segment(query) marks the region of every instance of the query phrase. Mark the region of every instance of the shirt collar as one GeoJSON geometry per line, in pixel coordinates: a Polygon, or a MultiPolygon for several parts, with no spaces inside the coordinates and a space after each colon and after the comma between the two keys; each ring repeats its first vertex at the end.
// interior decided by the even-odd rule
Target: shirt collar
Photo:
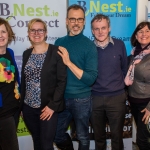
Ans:
{"type": "Polygon", "coordinates": [[[105,47],[101,47],[102,46],[98,45],[97,40],[94,40],[94,42],[97,48],[98,47],[99,47],[103,49],[105,49],[108,45],[110,43],[112,43],[114,46],[114,42],[112,38],[113,37],[109,37],[109,42],[105,47]]]}

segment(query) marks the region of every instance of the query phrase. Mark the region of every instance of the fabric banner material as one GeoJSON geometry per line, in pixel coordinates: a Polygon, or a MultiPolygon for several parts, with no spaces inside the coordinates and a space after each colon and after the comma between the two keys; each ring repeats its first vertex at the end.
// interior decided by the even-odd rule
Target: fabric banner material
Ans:
{"type": "Polygon", "coordinates": [[[132,47],[131,49],[130,38],[132,33],[135,28],[136,24],[136,14],[137,0],[110,0],[81,0],[83,1],[77,0],[69,0],[69,5],[74,4],[78,4],[82,6],[86,12],[86,22],[84,32],[84,34],[92,40],[94,39],[91,32],[91,25],[90,23],[92,19],[97,13],[101,13],[109,16],[110,17],[111,25],[111,31],[110,35],[115,38],[123,40],[126,46],[128,56],[130,54],[132,47]]]}
{"type": "MultiPolygon", "coordinates": [[[[69,5],[76,4],[78,4],[83,7],[86,13],[86,22],[85,26],[84,33],[89,39],[94,40],[94,38],[91,32],[91,22],[92,18],[98,13],[101,13],[109,16],[111,23],[111,31],[110,36],[114,37],[115,38],[120,39],[125,42],[128,56],[130,53],[132,48],[130,42],[130,38],[136,25],[136,10],[137,2],[138,1],[134,0],[132,2],[129,0],[119,0],[121,1],[115,0],[110,0],[112,1],[106,0],[93,0],[85,1],[87,0],[82,1],[76,0],[69,0],[69,5]]],[[[124,128],[123,128],[124,148],[126,150],[131,150],[132,148],[132,121],[131,117],[132,117],[129,106],[127,101],[127,109],[125,117],[124,128]]],[[[108,122],[106,125],[106,136],[108,140],[107,141],[107,150],[111,150],[111,142],[110,137],[111,139],[111,133],[110,128],[108,122]]],[[[91,150],[94,150],[94,140],[93,130],[91,126],[89,124],[89,132],[91,141],[90,146],[91,150]]],[[[77,140],[76,137],[74,124],[72,124],[71,131],[71,133],[73,140],[77,140]]]]}
{"type": "MultiPolygon", "coordinates": [[[[67,2],[67,0],[43,0],[45,1],[38,0],[21,0],[23,1],[17,0],[1,0],[0,3],[0,17],[2,17],[7,20],[10,24],[14,32],[16,37],[16,41],[11,43],[8,47],[14,50],[15,56],[16,61],[19,69],[19,73],[21,71],[22,61],[22,52],[31,46],[31,44],[28,37],[27,30],[27,26],[29,21],[34,18],[40,18],[45,21],[47,25],[48,31],[47,43],[49,43],[53,44],[57,38],[64,36],[67,32],[65,20],[66,16],[67,2]]],[[[17,131],[19,143],[19,149],[22,150],[33,150],[33,144],[31,136],[24,123],[22,118],[20,118],[19,125],[17,131]]]]}
{"type": "MultiPolygon", "coordinates": [[[[34,18],[40,18],[44,20],[47,24],[48,30],[48,37],[47,42],[53,44],[57,38],[66,35],[67,31],[65,22],[67,5],[67,0],[46,0],[42,1],[38,0],[12,0],[14,1],[8,0],[1,0],[0,5],[0,16],[8,20],[16,36],[16,42],[13,42],[8,46],[14,50],[18,66],[21,70],[22,59],[22,55],[23,51],[27,49],[31,45],[27,35],[27,25],[29,21],[34,18]]],[[[94,38],[91,33],[91,29],[90,22],[94,15],[98,13],[102,13],[106,14],[110,17],[111,21],[111,36],[121,39],[125,42],[128,54],[130,54],[131,47],[130,44],[130,37],[135,27],[136,21],[136,0],[93,0],[68,0],[69,5],[74,4],[79,4],[85,9],[86,13],[86,23],[84,33],[87,37],[93,40],[94,38]]],[[[19,146],[21,150],[33,150],[32,140],[30,136],[26,136],[30,134],[29,133],[23,122],[24,121],[20,118],[19,126],[17,131],[19,139],[19,146]]],[[[125,150],[131,150],[131,142],[132,144],[131,136],[131,132],[132,128],[131,123],[131,115],[129,110],[126,114],[126,120],[123,131],[124,131],[124,136],[127,132],[127,136],[124,137],[125,150]]],[[[89,130],[91,138],[90,149],[94,150],[94,141],[92,140],[93,132],[90,126],[89,130]]],[[[110,140],[107,140],[107,150],[111,150],[110,140]]],[[[110,131],[109,126],[106,126],[106,132],[108,132],[108,139],[110,131]]],[[[78,144],[79,143],[75,142],[74,143],[75,150],[77,150],[78,144]]],[[[70,130],[67,132],[71,132],[70,130]]],[[[57,148],[54,149],[57,150],[57,148]]]]}
{"type": "Polygon", "coordinates": [[[0,5],[0,16],[8,20],[16,36],[16,42],[12,42],[10,46],[14,51],[16,56],[21,56],[23,51],[30,47],[30,42],[28,38],[27,29],[28,21],[34,18],[40,18],[46,22],[48,30],[48,35],[47,42],[53,44],[57,38],[66,35],[66,23],[65,25],[66,11],[67,4],[66,0],[54,0],[48,1],[50,0],[44,0],[44,2],[40,0],[22,0],[24,1],[16,0],[12,0],[14,1],[8,0],[1,0],[0,5]]]}

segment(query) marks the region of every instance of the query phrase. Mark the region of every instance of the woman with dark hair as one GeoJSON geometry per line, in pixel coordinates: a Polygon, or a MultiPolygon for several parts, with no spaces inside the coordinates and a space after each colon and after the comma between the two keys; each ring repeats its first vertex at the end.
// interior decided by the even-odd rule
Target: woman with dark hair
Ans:
{"type": "Polygon", "coordinates": [[[17,150],[19,149],[16,131],[17,123],[18,125],[19,115],[20,96],[19,89],[19,75],[17,66],[14,58],[14,54],[12,50],[9,48],[7,48],[8,44],[10,44],[14,39],[15,41],[15,35],[12,30],[11,27],[7,21],[2,18],[0,18],[0,149],[5,150],[17,150]]]}
{"type": "Polygon", "coordinates": [[[21,77],[21,101],[23,108],[22,110],[23,114],[24,121],[32,136],[34,145],[34,150],[53,150],[53,142],[55,134],[57,124],[58,112],[64,110],[64,103],[63,96],[65,88],[66,82],[66,67],[63,62],[61,57],[58,53],[58,47],[51,44],[46,43],[47,33],[47,27],[46,23],[42,20],[38,18],[33,18],[28,24],[28,35],[31,43],[33,47],[29,49],[24,51],[23,56],[23,61],[21,77]]]}
{"type": "Polygon", "coordinates": [[[133,47],[132,53],[130,59],[130,63],[128,71],[125,80],[125,84],[130,87],[128,87],[128,92],[129,96],[128,99],[130,103],[131,109],[131,111],[134,117],[136,125],[137,125],[137,141],[136,139],[137,145],[138,145],[140,150],[150,150],[150,142],[149,140],[150,136],[150,132],[148,129],[146,124],[150,121],[149,119],[150,115],[150,22],[144,21],[146,22],[141,22],[136,28],[132,35],[131,39],[131,43],[134,48],[133,47]]]}

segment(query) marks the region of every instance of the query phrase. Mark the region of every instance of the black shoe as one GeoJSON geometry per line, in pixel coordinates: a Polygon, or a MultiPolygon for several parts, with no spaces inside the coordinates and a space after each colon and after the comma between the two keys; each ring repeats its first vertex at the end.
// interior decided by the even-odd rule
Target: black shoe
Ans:
{"type": "Polygon", "coordinates": [[[55,143],[58,148],[62,150],[74,150],[73,146],[72,141],[68,133],[66,133],[67,139],[68,140],[66,140],[61,143],[55,143]]]}

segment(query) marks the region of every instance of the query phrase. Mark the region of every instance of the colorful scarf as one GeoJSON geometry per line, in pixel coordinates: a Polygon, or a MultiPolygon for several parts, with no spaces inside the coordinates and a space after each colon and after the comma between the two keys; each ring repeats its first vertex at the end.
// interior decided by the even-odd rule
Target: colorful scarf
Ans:
{"type": "MultiPolygon", "coordinates": [[[[128,86],[132,85],[134,80],[134,73],[135,65],[139,63],[144,57],[145,56],[148,54],[150,54],[150,43],[139,52],[139,48],[138,51],[139,53],[136,55],[135,56],[133,59],[133,60],[129,68],[126,76],[124,80],[125,84],[128,86]]],[[[132,55],[134,55],[136,51],[136,48],[134,48],[132,52],[132,55]]]]}

